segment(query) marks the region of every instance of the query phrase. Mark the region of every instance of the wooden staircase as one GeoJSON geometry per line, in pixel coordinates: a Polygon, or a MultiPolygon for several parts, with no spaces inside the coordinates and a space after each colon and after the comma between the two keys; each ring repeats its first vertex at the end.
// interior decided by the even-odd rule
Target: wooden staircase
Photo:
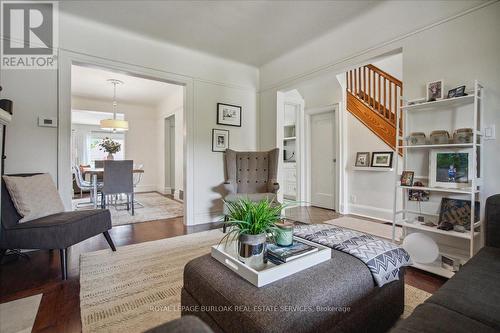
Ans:
{"type": "MultiPolygon", "coordinates": [[[[347,110],[394,150],[396,146],[396,114],[402,104],[402,98],[403,86],[401,81],[371,64],[351,70],[346,73],[347,91],[347,110]]],[[[402,128],[402,117],[400,117],[400,128],[402,128]]],[[[400,156],[403,151],[399,151],[400,156]]]]}

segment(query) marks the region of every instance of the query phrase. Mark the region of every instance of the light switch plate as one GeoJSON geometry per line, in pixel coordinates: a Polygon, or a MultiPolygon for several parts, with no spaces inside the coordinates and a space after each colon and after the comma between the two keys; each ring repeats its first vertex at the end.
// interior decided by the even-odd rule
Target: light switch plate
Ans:
{"type": "Polygon", "coordinates": [[[41,127],[57,127],[57,118],[55,117],[38,117],[38,126],[41,127]]]}
{"type": "Polygon", "coordinates": [[[496,140],[495,127],[495,125],[489,125],[485,127],[483,131],[484,136],[483,137],[484,140],[496,140]]]}

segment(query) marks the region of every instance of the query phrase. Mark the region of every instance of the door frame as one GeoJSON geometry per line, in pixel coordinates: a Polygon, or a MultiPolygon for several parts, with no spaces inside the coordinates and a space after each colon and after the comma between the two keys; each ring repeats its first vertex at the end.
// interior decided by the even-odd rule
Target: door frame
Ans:
{"type": "Polygon", "coordinates": [[[305,133],[304,137],[305,139],[305,155],[303,168],[306,180],[306,195],[305,195],[308,205],[312,205],[312,191],[311,186],[312,182],[311,165],[311,116],[329,112],[333,112],[334,126],[334,140],[333,145],[335,149],[335,158],[336,160],[334,168],[334,182],[333,186],[334,200],[334,210],[338,212],[340,208],[340,197],[339,193],[341,173],[341,168],[340,166],[341,158],[339,158],[341,155],[340,117],[340,103],[337,103],[321,107],[305,109],[304,117],[305,133]]]}
{"type": "MultiPolygon", "coordinates": [[[[278,182],[282,187],[284,183],[283,173],[284,174],[283,148],[284,128],[284,119],[285,105],[291,105],[297,107],[296,122],[296,164],[297,184],[296,199],[297,205],[304,206],[308,206],[309,202],[307,199],[307,184],[306,171],[304,168],[306,164],[305,145],[305,128],[304,124],[305,106],[305,100],[298,98],[285,98],[286,93],[296,89],[292,89],[290,90],[277,92],[277,104],[276,145],[279,149],[278,174],[278,182]]],[[[278,193],[278,200],[283,203],[283,187],[278,193]]]]}
{"type": "Polygon", "coordinates": [[[167,146],[167,132],[168,136],[169,166],[169,186],[166,185],[166,181],[167,155],[165,152],[164,158],[164,169],[163,171],[165,179],[164,180],[164,192],[171,194],[175,194],[176,189],[174,188],[179,184],[176,184],[175,173],[175,147],[176,143],[175,128],[175,121],[176,117],[175,112],[163,118],[164,126],[164,138],[163,147],[166,152],[167,146]],[[173,134],[174,140],[174,144],[172,148],[171,138],[173,134]],[[174,162],[174,167],[172,170],[172,159],[174,162]],[[172,128],[174,129],[172,132],[172,128]]]}
{"type": "Polygon", "coordinates": [[[194,160],[194,83],[192,78],[146,67],[73,52],[66,50],[60,50],[58,60],[58,114],[57,185],[66,209],[71,209],[71,192],[72,186],[71,163],[71,65],[80,65],[99,68],[120,73],[176,84],[184,87],[183,106],[183,141],[184,159],[183,163],[184,175],[184,225],[191,225],[194,220],[194,170],[193,166],[194,160]]]}

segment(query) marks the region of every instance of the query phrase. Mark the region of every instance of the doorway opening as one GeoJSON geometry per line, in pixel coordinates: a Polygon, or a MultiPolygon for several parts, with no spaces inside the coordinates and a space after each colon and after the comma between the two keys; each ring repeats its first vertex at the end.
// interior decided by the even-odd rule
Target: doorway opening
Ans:
{"type": "Polygon", "coordinates": [[[152,78],[112,70],[107,68],[78,63],[71,65],[71,110],[70,114],[71,130],[70,163],[73,176],[73,193],[72,208],[76,210],[100,207],[103,196],[99,193],[105,185],[104,172],[112,172],[111,168],[106,171],[106,161],[112,159],[116,161],[132,160],[132,188],[135,198],[133,204],[127,195],[108,195],[106,207],[110,209],[113,226],[172,218],[182,218],[184,214],[184,203],[178,199],[183,197],[183,140],[182,123],[184,108],[184,86],[152,78]],[[109,124],[112,119],[117,127],[110,128],[102,124],[109,124]],[[128,209],[132,203],[135,209],[133,216],[128,209]],[[118,86],[109,82],[121,82],[118,86]],[[109,143],[116,147],[111,150],[109,143]],[[125,123],[124,129],[118,125],[125,123]],[[168,121],[169,127],[165,127],[168,121]]]}

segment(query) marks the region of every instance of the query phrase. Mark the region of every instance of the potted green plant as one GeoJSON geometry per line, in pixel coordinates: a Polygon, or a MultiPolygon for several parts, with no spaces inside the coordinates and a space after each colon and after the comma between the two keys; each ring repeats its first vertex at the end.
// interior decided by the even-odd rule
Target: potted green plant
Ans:
{"type": "Polygon", "coordinates": [[[253,202],[247,199],[242,199],[237,201],[225,202],[228,212],[225,223],[227,227],[227,233],[222,240],[237,240],[238,256],[239,260],[253,268],[258,268],[263,265],[266,242],[268,237],[275,238],[282,230],[275,224],[281,219],[281,211],[285,206],[274,201],[264,200],[257,202],[253,202]]]}
{"type": "Polygon", "coordinates": [[[118,153],[121,149],[121,144],[118,142],[113,140],[108,137],[104,137],[98,145],[99,145],[99,149],[108,153],[107,160],[113,160],[114,158],[113,154],[118,153]]]}

